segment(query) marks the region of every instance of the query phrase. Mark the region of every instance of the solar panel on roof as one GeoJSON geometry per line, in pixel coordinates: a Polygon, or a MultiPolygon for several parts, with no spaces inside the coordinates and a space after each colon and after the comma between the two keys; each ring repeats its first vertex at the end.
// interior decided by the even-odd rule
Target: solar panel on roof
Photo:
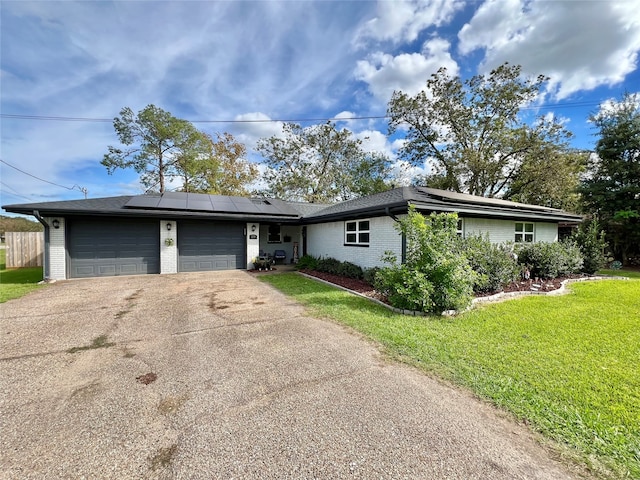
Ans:
{"type": "Polygon", "coordinates": [[[179,197],[171,196],[164,194],[162,198],[158,204],[158,208],[160,209],[181,210],[185,210],[187,205],[187,200],[186,196],[179,197]]]}
{"type": "Polygon", "coordinates": [[[139,195],[131,198],[124,206],[126,208],[156,208],[161,198],[160,196],[144,195],[139,195]]]}
{"type": "Polygon", "coordinates": [[[124,205],[128,208],[134,208],[158,210],[168,210],[200,212],[223,213],[256,215],[299,216],[298,212],[285,202],[275,199],[251,199],[243,197],[237,197],[180,192],[166,192],[161,195],[141,195],[133,197],[124,205]]]}
{"type": "Polygon", "coordinates": [[[190,195],[187,199],[187,209],[192,210],[213,211],[214,209],[210,199],[207,195],[202,198],[202,196],[194,197],[190,195]]]}

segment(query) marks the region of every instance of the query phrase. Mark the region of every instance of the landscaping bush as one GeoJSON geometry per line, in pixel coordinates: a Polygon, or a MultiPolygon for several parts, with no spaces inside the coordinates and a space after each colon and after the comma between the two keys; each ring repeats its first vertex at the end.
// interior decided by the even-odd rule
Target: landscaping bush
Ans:
{"type": "Polygon", "coordinates": [[[579,248],[572,240],[567,241],[548,243],[544,242],[534,243],[526,243],[516,244],[516,251],[519,263],[527,266],[530,270],[532,277],[545,278],[553,278],[564,276],[581,272],[583,267],[583,258],[579,248]]]}
{"type": "Polygon", "coordinates": [[[338,270],[337,274],[346,277],[356,279],[363,279],[363,269],[359,266],[353,263],[345,261],[345,262],[340,263],[337,269],[338,270]]]}
{"type": "Polygon", "coordinates": [[[370,268],[367,268],[363,270],[363,274],[362,279],[369,284],[376,288],[377,280],[376,278],[379,271],[380,271],[380,267],[374,267],[370,268]]]}
{"type": "Polygon", "coordinates": [[[434,310],[434,303],[432,299],[432,294],[434,290],[434,284],[430,282],[425,273],[413,270],[405,264],[381,268],[377,273],[376,280],[379,286],[379,291],[386,296],[390,304],[397,308],[427,312],[434,310]]]}
{"type": "Polygon", "coordinates": [[[318,260],[316,257],[307,254],[301,257],[296,265],[296,268],[302,270],[314,270],[317,268],[318,260]]]}
{"type": "Polygon", "coordinates": [[[594,220],[580,225],[577,231],[573,236],[573,239],[579,247],[584,259],[583,271],[589,274],[593,274],[605,266],[606,262],[605,251],[607,244],[605,240],[605,232],[601,230],[597,221],[594,220]]]}
{"type": "Polygon", "coordinates": [[[396,228],[406,237],[406,256],[404,264],[399,264],[392,253],[387,254],[384,260],[389,266],[381,269],[377,276],[379,287],[394,307],[440,313],[446,310],[466,308],[471,303],[476,275],[465,256],[460,254],[460,240],[457,236],[457,214],[432,214],[426,218],[411,207],[407,216],[398,221],[396,228]]]}
{"type": "Polygon", "coordinates": [[[325,258],[320,258],[317,263],[316,268],[317,271],[322,272],[334,274],[339,274],[340,266],[341,262],[337,259],[330,257],[325,258]]]}
{"type": "Polygon", "coordinates": [[[462,252],[467,258],[472,269],[476,272],[477,276],[474,285],[474,292],[479,293],[484,293],[498,291],[517,279],[520,271],[520,268],[512,251],[512,245],[497,245],[490,242],[488,236],[484,237],[479,235],[475,236],[471,236],[463,240],[462,252]]]}

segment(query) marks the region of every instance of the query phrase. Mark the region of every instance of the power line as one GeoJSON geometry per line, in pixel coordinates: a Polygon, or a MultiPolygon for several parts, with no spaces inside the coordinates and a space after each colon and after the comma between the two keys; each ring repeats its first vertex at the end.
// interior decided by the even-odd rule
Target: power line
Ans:
{"type": "Polygon", "coordinates": [[[3,194],[25,199],[30,201],[34,200],[30,198],[23,195],[20,195],[15,189],[8,185],[3,182],[0,181],[0,185],[1,185],[11,190],[16,193],[13,193],[5,191],[4,190],[3,194]]]}
{"type": "Polygon", "coordinates": [[[26,175],[46,183],[63,188],[68,190],[72,190],[77,189],[82,192],[85,196],[86,199],[88,191],[87,189],[76,184],[71,187],[64,186],[41,178],[27,172],[7,162],[0,158],[0,162],[26,175]]]}
{"type": "MultiPolygon", "coordinates": [[[[280,122],[287,123],[323,122],[330,121],[365,120],[378,120],[392,118],[388,115],[373,115],[371,116],[331,117],[303,118],[250,119],[239,120],[235,119],[204,119],[186,120],[192,123],[231,124],[274,123],[280,122]]],[[[57,116],[37,115],[11,114],[1,113],[0,117],[9,119],[72,122],[84,122],[103,123],[112,122],[113,118],[85,117],[57,116]]],[[[521,107],[521,110],[531,110],[559,108],[575,108],[593,106],[598,106],[601,102],[597,101],[582,101],[580,102],[573,102],[539,105],[530,105],[521,107]]]]}
{"type": "MultiPolygon", "coordinates": [[[[257,119],[235,120],[212,120],[208,119],[194,120],[186,120],[192,123],[235,123],[239,124],[246,123],[273,123],[277,122],[292,123],[315,122],[335,121],[358,120],[383,119],[390,117],[385,115],[378,116],[365,116],[343,117],[332,117],[293,119],[257,119]]],[[[0,114],[1,118],[25,120],[59,121],[72,122],[92,122],[101,123],[114,121],[110,118],[69,117],[61,116],[47,116],[33,115],[11,114],[0,114]]]]}

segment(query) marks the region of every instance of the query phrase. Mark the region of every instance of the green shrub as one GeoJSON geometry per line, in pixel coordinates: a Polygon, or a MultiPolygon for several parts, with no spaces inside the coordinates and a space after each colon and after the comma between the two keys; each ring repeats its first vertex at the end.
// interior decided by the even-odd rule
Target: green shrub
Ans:
{"type": "Polygon", "coordinates": [[[516,244],[516,252],[520,263],[526,265],[530,270],[532,277],[547,278],[554,278],[581,272],[583,265],[583,258],[579,248],[572,240],[568,241],[547,243],[545,242],[516,244]]]}
{"type": "Polygon", "coordinates": [[[518,278],[520,268],[512,252],[512,245],[497,245],[490,242],[488,236],[484,237],[479,235],[467,237],[463,241],[463,253],[467,258],[471,267],[477,274],[476,281],[474,285],[474,292],[483,293],[498,291],[518,278]]]}
{"type": "Polygon", "coordinates": [[[461,249],[460,240],[457,236],[457,214],[435,214],[425,217],[411,207],[407,216],[401,219],[395,226],[406,238],[405,264],[399,264],[393,254],[388,253],[383,260],[390,265],[380,270],[377,275],[377,285],[394,307],[440,313],[446,310],[466,308],[471,303],[476,274],[470,267],[466,257],[460,254],[461,249]]]}
{"type": "Polygon", "coordinates": [[[322,272],[334,274],[339,274],[340,266],[341,262],[337,259],[330,257],[325,258],[320,258],[317,263],[316,270],[322,272]]]}
{"type": "Polygon", "coordinates": [[[607,243],[605,240],[605,232],[601,230],[597,221],[594,220],[580,225],[576,233],[574,233],[573,238],[582,253],[584,260],[583,271],[589,274],[593,274],[605,266],[606,262],[605,251],[607,247],[607,243]]]}
{"type": "Polygon", "coordinates": [[[316,257],[307,254],[301,257],[296,265],[296,269],[307,270],[314,270],[317,268],[318,260],[316,257]]]}
{"type": "Polygon", "coordinates": [[[345,277],[357,279],[363,279],[363,269],[359,266],[353,263],[345,261],[339,264],[338,269],[338,273],[337,274],[345,277]]]}
{"type": "Polygon", "coordinates": [[[371,268],[367,268],[363,270],[363,274],[362,279],[366,282],[371,285],[375,288],[377,283],[377,278],[376,278],[379,271],[381,270],[380,267],[373,267],[371,268]]]}
{"type": "Polygon", "coordinates": [[[405,265],[399,265],[381,268],[377,274],[377,280],[381,287],[380,291],[386,296],[388,300],[394,307],[403,309],[427,312],[433,311],[434,305],[431,296],[435,286],[430,282],[425,274],[411,269],[405,265]]]}

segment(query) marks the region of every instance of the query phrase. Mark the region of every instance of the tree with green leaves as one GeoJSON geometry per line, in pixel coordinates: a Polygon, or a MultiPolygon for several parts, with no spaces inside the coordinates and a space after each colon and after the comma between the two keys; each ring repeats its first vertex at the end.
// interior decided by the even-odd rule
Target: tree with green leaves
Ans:
{"type": "Polygon", "coordinates": [[[559,150],[554,147],[548,146],[548,148],[537,149],[527,156],[518,169],[504,194],[504,198],[516,202],[533,204],[575,212],[579,212],[579,196],[577,192],[580,182],[580,176],[585,170],[589,152],[569,149],[559,150]]]}
{"type": "Polygon", "coordinates": [[[269,194],[283,199],[303,201],[315,203],[329,203],[345,200],[386,190],[390,188],[387,184],[389,177],[389,159],[383,154],[366,152],[362,147],[362,142],[346,129],[338,130],[334,122],[304,128],[297,124],[289,123],[284,124],[282,137],[274,136],[258,140],[257,150],[265,160],[266,169],[264,176],[269,194]]]}
{"type": "Polygon", "coordinates": [[[257,166],[246,159],[246,147],[236,140],[234,136],[228,133],[216,134],[216,140],[205,134],[209,142],[209,149],[205,155],[199,154],[181,155],[178,160],[179,170],[183,180],[182,191],[223,195],[248,196],[249,192],[247,186],[255,180],[258,174],[257,166]]]}
{"type": "MultiPolygon", "coordinates": [[[[549,182],[550,178],[546,169],[533,166],[541,154],[551,161],[556,156],[566,153],[568,140],[572,135],[557,120],[542,117],[532,124],[527,124],[519,115],[521,108],[535,100],[548,79],[541,75],[534,78],[522,78],[521,67],[505,63],[486,75],[478,75],[464,81],[457,77],[450,76],[444,67],[427,80],[425,89],[414,96],[398,91],[394,92],[388,105],[389,133],[393,134],[400,129],[406,129],[406,142],[400,151],[400,157],[414,165],[428,164],[433,172],[420,180],[428,186],[489,197],[504,196],[512,185],[521,193],[525,185],[549,182]]],[[[572,179],[577,173],[569,168],[566,174],[572,179]]]]}
{"type": "Polygon", "coordinates": [[[210,141],[204,133],[199,131],[188,121],[176,118],[168,112],[153,105],[149,105],[136,114],[128,107],[121,109],[119,117],[114,118],[114,128],[124,148],[109,146],[101,162],[111,175],[116,169],[133,168],[140,176],[141,183],[147,190],[164,192],[168,181],[180,176],[180,161],[185,162],[187,157],[190,161],[206,157],[210,151],[210,141]]]}
{"type": "Polygon", "coordinates": [[[598,138],[595,149],[595,154],[590,158],[587,175],[580,187],[581,198],[585,211],[593,215],[600,223],[605,230],[607,239],[616,258],[627,264],[630,256],[640,254],[640,186],[640,95],[625,94],[620,101],[613,102],[589,118],[598,132],[598,138]]]}

